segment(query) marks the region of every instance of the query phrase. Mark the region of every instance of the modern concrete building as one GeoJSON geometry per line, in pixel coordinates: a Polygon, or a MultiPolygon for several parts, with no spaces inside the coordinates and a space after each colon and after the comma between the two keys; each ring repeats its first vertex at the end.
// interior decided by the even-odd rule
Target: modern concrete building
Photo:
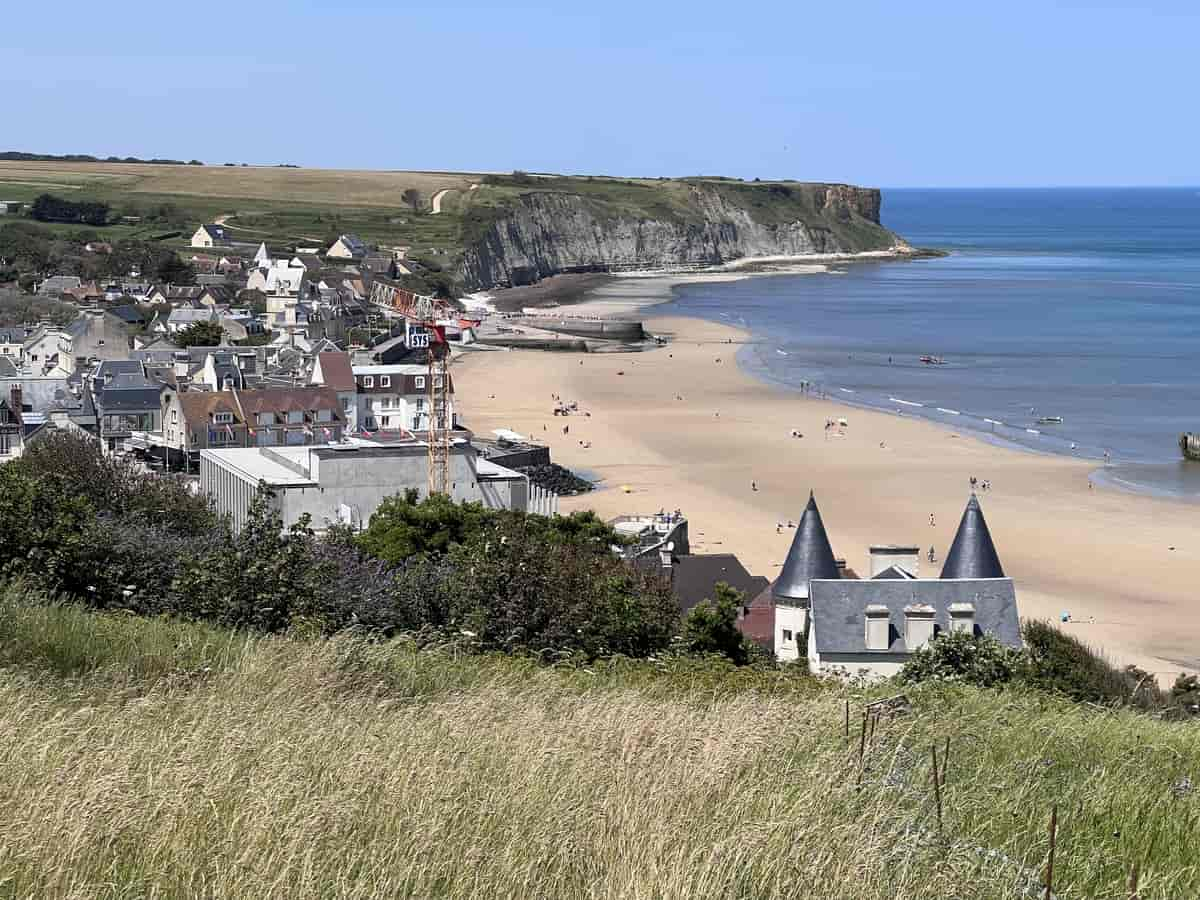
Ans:
{"type": "MultiPolygon", "coordinates": [[[[363,528],[383,500],[413,488],[422,497],[428,493],[428,448],[423,442],[413,441],[384,447],[363,441],[307,447],[268,447],[202,451],[200,461],[200,488],[212,498],[218,512],[229,516],[235,529],[241,529],[260,482],[274,491],[273,502],[287,528],[308,513],[313,528],[320,531],[338,523],[363,528]]],[[[458,502],[479,502],[490,508],[505,508],[550,515],[557,512],[557,497],[529,483],[528,476],[479,459],[468,441],[453,443],[450,455],[450,496],[458,502]]]]}

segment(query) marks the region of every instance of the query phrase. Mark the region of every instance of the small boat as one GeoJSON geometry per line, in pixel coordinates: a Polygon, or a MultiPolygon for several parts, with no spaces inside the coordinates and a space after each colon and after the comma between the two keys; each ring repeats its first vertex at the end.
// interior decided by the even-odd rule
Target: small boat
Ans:
{"type": "Polygon", "coordinates": [[[918,358],[920,362],[927,365],[945,365],[945,361],[944,358],[930,355],[924,355],[918,358]]]}
{"type": "Polygon", "coordinates": [[[1064,420],[1062,416],[1043,416],[1036,419],[1036,424],[1043,425],[1056,425],[1063,424],[1064,420]]]}
{"type": "Polygon", "coordinates": [[[1192,433],[1183,433],[1180,437],[1179,444],[1182,455],[1187,460],[1196,461],[1200,462],[1200,434],[1192,433]]]}

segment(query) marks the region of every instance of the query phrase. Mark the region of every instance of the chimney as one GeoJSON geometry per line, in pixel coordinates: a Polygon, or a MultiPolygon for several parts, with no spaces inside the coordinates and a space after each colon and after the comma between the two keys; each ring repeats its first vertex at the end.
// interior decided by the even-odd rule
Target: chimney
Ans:
{"type": "Polygon", "coordinates": [[[919,573],[920,548],[913,546],[883,545],[870,545],[869,550],[869,577],[873,578],[892,566],[896,566],[916,577],[919,573]]]}
{"type": "Polygon", "coordinates": [[[951,603],[949,607],[951,632],[963,632],[974,635],[975,627],[975,608],[973,603],[967,602],[951,603]]]}
{"type": "Polygon", "coordinates": [[[880,604],[871,604],[864,608],[865,630],[865,645],[867,650],[884,651],[890,647],[890,623],[888,606],[880,604]]]}
{"type": "Polygon", "coordinates": [[[913,602],[904,608],[905,620],[905,645],[910,652],[918,649],[928,643],[934,637],[934,621],[935,609],[932,605],[913,602]]]}

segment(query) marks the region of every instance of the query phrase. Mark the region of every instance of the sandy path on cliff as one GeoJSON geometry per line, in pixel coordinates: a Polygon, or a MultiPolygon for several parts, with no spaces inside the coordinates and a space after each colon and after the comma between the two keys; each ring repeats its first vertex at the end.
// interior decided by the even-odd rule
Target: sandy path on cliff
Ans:
{"type": "Polygon", "coordinates": [[[1056,619],[1064,609],[1076,620],[1065,627],[1122,663],[1135,662],[1167,679],[1200,663],[1200,617],[1193,594],[1200,571],[1200,535],[1193,506],[1089,487],[1091,463],[1000,448],[917,419],[852,409],[760,384],[738,370],[734,361],[742,331],[698,320],[662,317],[647,322],[652,331],[675,334],[670,346],[642,354],[478,353],[455,368],[458,409],[466,425],[482,435],[504,426],[549,443],[555,461],[603,477],[606,489],[562,501],[561,509],[594,508],[605,517],[680,507],[689,518],[695,552],[734,552],[754,574],[775,578],[793,533],[775,524],[798,518],[810,489],[815,490],[836,553],[861,574],[867,567],[868,544],[911,543],[945,556],[969,493],[969,478],[990,479],[993,489],[980,497],[1006,572],[1015,579],[1022,616],[1056,619]],[[582,414],[565,419],[552,417],[552,393],[578,402],[582,414]],[[843,417],[850,421],[844,437],[825,437],[824,422],[843,417]]]}

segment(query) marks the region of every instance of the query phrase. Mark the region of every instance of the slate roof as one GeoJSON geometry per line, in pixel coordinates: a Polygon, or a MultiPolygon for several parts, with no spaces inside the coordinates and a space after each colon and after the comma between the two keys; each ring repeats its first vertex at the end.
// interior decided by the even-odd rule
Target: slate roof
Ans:
{"type": "Polygon", "coordinates": [[[0,378],[17,378],[19,375],[19,371],[9,356],[0,356],[0,378]]]}
{"type": "Polygon", "coordinates": [[[153,410],[158,408],[161,385],[142,376],[139,363],[139,370],[136,374],[125,372],[112,376],[97,392],[97,404],[102,413],[131,410],[153,410]]]}
{"type": "Polygon", "coordinates": [[[827,654],[850,653],[904,654],[909,652],[904,641],[905,607],[914,604],[927,604],[933,607],[935,629],[949,630],[949,606],[954,603],[973,604],[976,631],[991,634],[1008,646],[1021,647],[1018,613],[1013,582],[1009,578],[951,580],[940,579],[839,581],[815,580],[810,585],[810,623],[818,653],[827,654]],[[891,640],[887,651],[868,651],[865,644],[864,609],[871,604],[886,606],[889,614],[891,640]]]}
{"type": "Polygon", "coordinates": [[[355,256],[361,256],[366,254],[367,250],[366,244],[355,234],[341,234],[339,239],[351,254],[355,256]]]}
{"type": "Polygon", "coordinates": [[[914,580],[916,576],[903,567],[898,565],[892,565],[873,576],[872,580],[914,580]]]}
{"type": "Polygon", "coordinates": [[[356,384],[349,355],[341,352],[322,352],[317,354],[323,384],[337,391],[348,392],[356,390],[356,384]]]}
{"type": "Polygon", "coordinates": [[[808,595],[808,583],[814,579],[839,579],[839,572],[829,540],[812,492],[801,518],[783,566],[773,588],[774,597],[786,600],[801,600],[808,595]]]}
{"type": "Polygon", "coordinates": [[[27,338],[25,328],[21,326],[13,326],[15,327],[0,328],[0,343],[17,344],[23,344],[27,338]]]}
{"type": "Polygon", "coordinates": [[[116,317],[129,324],[135,324],[140,325],[146,321],[146,317],[138,307],[127,304],[114,307],[109,311],[116,317]]]}
{"type": "Polygon", "coordinates": [[[977,578],[1004,578],[1004,572],[976,495],[972,492],[950,550],[943,566],[941,577],[948,579],[977,578]]]}
{"type": "Polygon", "coordinates": [[[705,554],[700,555],[684,555],[676,558],[672,568],[672,589],[678,601],[681,613],[685,613],[705,599],[713,599],[715,595],[715,585],[721,581],[746,594],[743,603],[748,603],[770,585],[765,577],[751,575],[734,554],[705,554]]]}
{"type": "Polygon", "coordinates": [[[222,226],[214,224],[204,224],[199,227],[206,232],[213,241],[225,241],[227,238],[226,231],[222,226]]]}

